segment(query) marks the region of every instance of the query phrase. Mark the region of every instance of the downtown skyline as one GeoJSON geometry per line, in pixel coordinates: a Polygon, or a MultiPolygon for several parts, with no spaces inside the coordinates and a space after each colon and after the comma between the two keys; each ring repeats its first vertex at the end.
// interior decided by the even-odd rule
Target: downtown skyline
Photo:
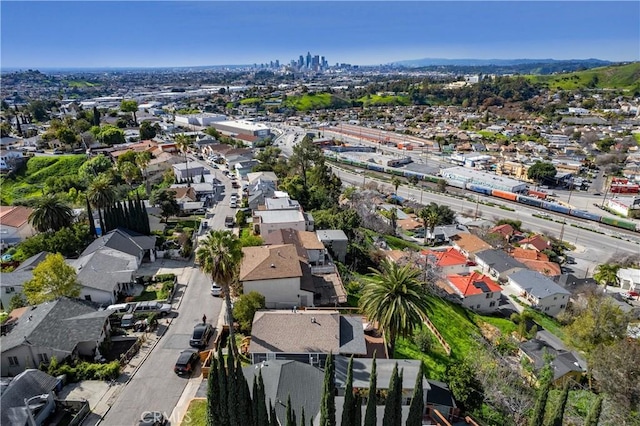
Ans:
{"type": "Polygon", "coordinates": [[[72,68],[167,67],[221,65],[247,65],[278,60],[284,65],[303,52],[319,53],[329,58],[329,64],[379,65],[393,62],[426,58],[471,59],[579,59],[593,58],[615,61],[640,61],[640,2],[539,2],[434,2],[426,1],[404,2],[175,2],[171,1],[153,2],[34,2],[2,1],[1,6],[1,49],[0,64],[1,68],[72,68]]]}

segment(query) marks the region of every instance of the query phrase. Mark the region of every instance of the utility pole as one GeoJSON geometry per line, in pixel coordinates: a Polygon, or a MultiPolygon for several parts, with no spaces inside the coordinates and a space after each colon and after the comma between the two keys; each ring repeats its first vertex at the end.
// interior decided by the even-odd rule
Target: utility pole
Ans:
{"type": "Polygon", "coordinates": [[[479,207],[479,195],[477,195],[476,203],[476,207],[474,215],[474,220],[477,219],[478,215],[479,207]]]}

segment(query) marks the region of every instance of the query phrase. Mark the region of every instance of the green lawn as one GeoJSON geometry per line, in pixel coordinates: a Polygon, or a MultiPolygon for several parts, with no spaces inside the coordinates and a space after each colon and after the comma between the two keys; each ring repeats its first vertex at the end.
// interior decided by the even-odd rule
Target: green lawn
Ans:
{"type": "Polygon", "coordinates": [[[383,237],[389,246],[393,249],[402,250],[406,248],[410,248],[410,249],[415,251],[419,251],[424,248],[418,244],[414,242],[408,241],[401,238],[396,237],[388,235],[384,235],[383,237]]]}
{"type": "Polygon", "coordinates": [[[206,399],[193,399],[190,403],[188,408],[181,422],[181,426],[206,426],[207,422],[206,415],[207,403],[206,399]]]}
{"type": "Polygon", "coordinates": [[[368,95],[358,99],[358,101],[362,102],[364,106],[372,106],[395,105],[411,105],[411,100],[407,96],[387,95],[382,96],[378,95],[368,95]]]}

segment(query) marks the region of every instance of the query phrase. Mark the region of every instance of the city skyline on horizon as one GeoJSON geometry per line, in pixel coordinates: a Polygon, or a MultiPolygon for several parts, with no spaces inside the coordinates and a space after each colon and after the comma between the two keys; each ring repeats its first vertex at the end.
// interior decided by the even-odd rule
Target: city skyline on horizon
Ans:
{"type": "Polygon", "coordinates": [[[285,66],[307,52],[327,58],[329,64],[377,65],[428,58],[449,59],[597,59],[619,62],[640,61],[640,28],[637,24],[640,3],[627,1],[611,2],[484,2],[270,2],[26,2],[6,1],[1,4],[1,49],[0,63],[3,69],[143,68],[253,65],[278,60],[285,66]]]}

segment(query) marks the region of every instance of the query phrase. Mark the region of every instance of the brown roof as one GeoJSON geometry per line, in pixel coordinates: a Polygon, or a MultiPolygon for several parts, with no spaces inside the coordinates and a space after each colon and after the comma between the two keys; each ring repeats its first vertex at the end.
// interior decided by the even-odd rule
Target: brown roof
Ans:
{"type": "Polygon", "coordinates": [[[401,227],[402,229],[407,230],[413,230],[424,227],[423,226],[423,224],[418,220],[414,217],[409,216],[411,217],[409,217],[405,219],[398,219],[397,221],[397,225],[401,227]]]}
{"type": "Polygon", "coordinates": [[[525,249],[518,247],[512,250],[511,256],[517,259],[521,260],[525,259],[532,260],[549,261],[548,256],[545,254],[532,249],[525,249]]]}
{"type": "Polygon", "coordinates": [[[249,247],[242,248],[244,255],[240,268],[239,281],[245,281],[266,280],[283,278],[300,277],[303,275],[298,254],[293,244],[281,245],[249,247]]]}
{"type": "Polygon", "coordinates": [[[321,250],[326,249],[324,245],[318,238],[316,232],[302,231],[297,231],[298,237],[304,248],[308,250],[321,250]]]}
{"type": "Polygon", "coordinates": [[[476,253],[483,250],[492,249],[493,247],[484,241],[480,238],[472,234],[462,233],[452,237],[452,241],[461,249],[469,253],[476,253]]]}
{"type": "Polygon", "coordinates": [[[126,149],[122,150],[114,151],[110,154],[114,157],[118,158],[117,157],[125,153],[130,151],[141,152],[145,151],[148,152],[152,152],[158,148],[158,143],[154,141],[150,140],[146,140],[140,142],[136,144],[130,145],[126,149]]]}
{"type": "Polygon", "coordinates": [[[491,229],[490,232],[492,233],[496,233],[506,237],[513,235],[515,231],[513,227],[509,224],[502,224],[491,229]]]}
{"type": "Polygon", "coordinates": [[[279,352],[290,353],[339,353],[340,343],[340,314],[336,311],[303,311],[299,310],[294,313],[293,311],[257,311],[253,319],[251,342],[249,348],[249,353],[279,352]]]}
{"type": "Polygon", "coordinates": [[[175,192],[175,199],[178,200],[183,198],[186,196],[194,201],[197,199],[195,191],[193,187],[180,187],[176,188],[170,188],[167,190],[175,192]]]}
{"type": "Polygon", "coordinates": [[[11,227],[19,228],[28,222],[29,216],[34,209],[22,206],[0,206],[0,224],[11,227]]]}
{"type": "Polygon", "coordinates": [[[536,250],[541,251],[550,248],[550,245],[548,241],[544,239],[541,235],[538,234],[522,240],[518,243],[522,246],[526,245],[530,245],[536,249],[536,250]]]}
{"type": "Polygon", "coordinates": [[[556,263],[548,261],[522,259],[519,260],[525,265],[526,265],[528,269],[538,272],[543,275],[551,277],[557,276],[561,275],[561,267],[556,263]]]}

